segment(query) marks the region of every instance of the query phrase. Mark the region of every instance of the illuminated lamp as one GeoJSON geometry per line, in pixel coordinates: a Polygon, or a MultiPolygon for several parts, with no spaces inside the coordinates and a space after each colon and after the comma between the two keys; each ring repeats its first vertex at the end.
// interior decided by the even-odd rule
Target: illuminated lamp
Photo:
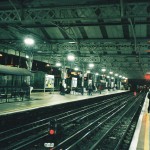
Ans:
{"type": "Polygon", "coordinates": [[[28,54],[27,56],[26,54],[26,58],[29,58],[28,54]]]}
{"type": "Polygon", "coordinates": [[[69,54],[67,57],[68,60],[70,61],[74,61],[75,60],[75,56],[73,54],[69,54]]]}
{"type": "Polygon", "coordinates": [[[113,74],[112,70],[111,72],[110,70],[109,74],[113,74]]]}
{"type": "Polygon", "coordinates": [[[51,66],[49,65],[51,64],[46,64],[47,67],[51,66]]]}
{"type": "Polygon", "coordinates": [[[94,67],[94,64],[89,64],[89,67],[92,68],[94,67]]]}
{"type": "Polygon", "coordinates": [[[77,67],[75,67],[74,70],[77,71],[80,69],[77,67]]]}
{"type": "Polygon", "coordinates": [[[28,45],[33,45],[34,44],[34,40],[31,38],[25,38],[24,41],[25,44],[28,45]]]}
{"type": "Polygon", "coordinates": [[[76,43],[75,41],[71,41],[67,43],[73,44],[76,43]]]}
{"type": "Polygon", "coordinates": [[[104,68],[102,68],[101,71],[104,72],[107,70],[104,68]]]}
{"type": "Polygon", "coordinates": [[[61,65],[61,63],[57,62],[56,65],[58,67],[62,66],[61,65]]]}

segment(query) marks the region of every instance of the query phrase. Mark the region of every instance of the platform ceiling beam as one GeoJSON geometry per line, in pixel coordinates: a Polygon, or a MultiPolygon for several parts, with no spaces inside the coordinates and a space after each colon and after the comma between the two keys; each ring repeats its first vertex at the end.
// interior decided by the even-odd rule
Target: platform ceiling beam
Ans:
{"type": "MultiPolygon", "coordinates": [[[[17,9],[18,12],[21,17],[23,14],[23,18],[25,19],[21,20],[21,21],[28,24],[31,23],[40,21],[44,23],[44,21],[72,21],[87,20],[91,20],[96,19],[94,20],[102,19],[106,20],[113,19],[117,19],[121,18],[120,5],[121,4],[111,4],[109,5],[102,5],[82,6],[76,6],[64,7],[64,6],[56,8],[32,8],[28,9],[24,8],[23,10],[24,12],[22,15],[22,9],[18,8],[17,9]],[[101,11],[101,13],[99,15],[95,16],[94,13],[96,9],[100,9],[101,11]],[[90,8],[92,12],[88,13],[88,12],[90,8]],[[69,15],[70,13],[74,15],[69,15]]],[[[124,11],[125,15],[122,17],[127,18],[134,18],[149,17],[150,15],[147,11],[147,7],[149,6],[149,3],[144,2],[142,3],[129,3],[124,6],[124,11]]],[[[18,15],[15,10],[0,10],[0,23],[19,23],[20,21],[20,17],[19,19],[18,15]]]]}

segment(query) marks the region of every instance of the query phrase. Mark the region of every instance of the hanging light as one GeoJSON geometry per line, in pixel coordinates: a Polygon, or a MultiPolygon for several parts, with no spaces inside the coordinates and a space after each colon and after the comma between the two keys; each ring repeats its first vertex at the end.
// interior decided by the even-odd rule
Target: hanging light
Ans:
{"type": "Polygon", "coordinates": [[[109,74],[113,74],[112,70],[111,72],[110,70],[109,74]]]}
{"type": "Polygon", "coordinates": [[[70,41],[70,42],[67,43],[73,44],[78,43],[74,41],[70,41]]]}
{"type": "Polygon", "coordinates": [[[27,45],[33,45],[34,43],[34,39],[28,37],[24,39],[24,43],[27,45]]]}
{"type": "Polygon", "coordinates": [[[99,73],[95,73],[95,75],[99,75],[99,73]]]}
{"type": "Polygon", "coordinates": [[[49,65],[51,64],[46,64],[47,67],[51,66],[49,65]]]}
{"type": "Polygon", "coordinates": [[[94,67],[94,64],[90,63],[92,64],[89,64],[89,67],[92,68],[94,67]]]}
{"type": "Polygon", "coordinates": [[[27,56],[26,54],[26,58],[29,58],[28,54],[27,56]]]}
{"type": "Polygon", "coordinates": [[[77,67],[75,67],[74,70],[77,71],[80,69],[77,67]]]}
{"type": "Polygon", "coordinates": [[[75,56],[73,54],[69,54],[67,57],[68,60],[70,61],[74,61],[75,60],[75,56]]]}
{"type": "Polygon", "coordinates": [[[101,71],[104,72],[107,70],[104,68],[102,68],[101,71]]]}
{"type": "Polygon", "coordinates": [[[60,67],[61,65],[60,61],[59,63],[58,61],[56,64],[57,67],[60,67]]]}

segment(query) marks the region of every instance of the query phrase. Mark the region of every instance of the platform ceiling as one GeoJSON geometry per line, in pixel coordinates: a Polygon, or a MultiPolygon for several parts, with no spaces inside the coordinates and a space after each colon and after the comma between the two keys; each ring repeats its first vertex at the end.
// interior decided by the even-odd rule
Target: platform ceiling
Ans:
{"type": "Polygon", "coordinates": [[[65,66],[70,66],[66,58],[68,53],[73,53],[76,57],[75,62],[71,64],[72,68],[76,66],[87,69],[90,62],[94,63],[95,65],[93,72],[99,71],[99,73],[104,66],[108,70],[122,75],[129,78],[136,79],[143,79],[146,72],[150,72],[150,0],[0,0],[0,51],[16,55],[25,57],[25,55],[33,56],[33,59],[49,63],[54,65],[58,61],[65,63],[65,66]],[[35,40],[35,46],[27,46],[23,43],[23,39],[27,36],[33,37],[35,40]],[[68,43],[70,42],[77,42],[75,43],[68,43]]]}

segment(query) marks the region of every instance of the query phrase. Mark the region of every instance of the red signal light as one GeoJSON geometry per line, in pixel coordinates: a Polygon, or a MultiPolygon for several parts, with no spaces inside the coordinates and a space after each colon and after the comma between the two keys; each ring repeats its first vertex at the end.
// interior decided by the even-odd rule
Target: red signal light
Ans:
{"type": "Polygon", "coordinates": [[[146,74],[144,77],[146,80],[150,80],[150,74],[146,74]]]}
{"type": "Polygon", "coordinates": [[[52,129],[50,129],[49,133],[51,134],[49,135],[54,135],[55,131],[52,129]]]}

